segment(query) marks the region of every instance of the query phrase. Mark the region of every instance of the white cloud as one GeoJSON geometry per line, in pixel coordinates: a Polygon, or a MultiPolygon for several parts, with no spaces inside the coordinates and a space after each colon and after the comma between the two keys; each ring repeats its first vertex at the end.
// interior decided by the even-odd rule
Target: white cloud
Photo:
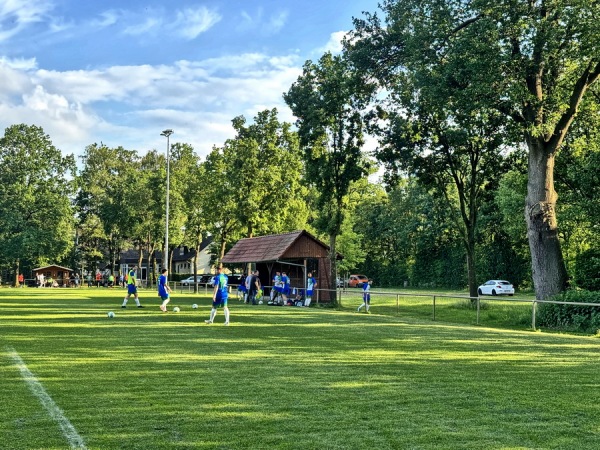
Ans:
{"type": "Polygon", "coordinates": [[[186,39],[192,40],[202,33],[207,31],[220,21],[222,17],[216,11],[212,11],[205,7],[200,7],[195,9],[188,9],[177,11],[176,15],[176,19],[172,25],[172,28],[181,36],[186,39]]]}
{"type": "Polygon", "coordinates": [[[36,58],[16,58],[12,59],[2,56],[0,59],[0,66],[4,65],[13,69],[22,70],[28,70],[37,68],[37,62],[36,58]]]}
{"type": "Polygon", "coordinates": [[[146,20],[138,24],[126,26],[123,32],[126,34],[136,36],[138,35],[142,35],[154,30],[158,30],[162,24],[162,20],[158,18],[150,17],[151,18],[146,18],[146,20]]]}
{"type": "Polygon", "coordinates": [[[90,21],[90,26],[98,28],[104,28],[113,25],[117,23],[121,15],[121,13],[115,10],[108,10],[101,13],[99,18],[94,19],[90,21]]]}
{"type": "Polygon", "coordinates": [[[221,15],[217,12],[202,6],[194,9],[190,8],[174,11],[173,15],[166,15],[163,11],[149,9],[144,12],[144,18],[138,13],[127,12],[122,14],[127,17],[123,20],[130,22],[123,30],[124,34],[137,36],[149,34],[164,37],[164,32],[168,31],[171,35],[188,40],[192,40],[208,30],[221,20],[221,15]]]}
{"type": "Polygon", "coordinates": [[[0,124],[33,123],[43,127],[57,147],[68,153],[81,154],[87,145],[101,141],[107,144],[143,151],[161,146],[160,129],[171,128],[176,131],[176,142],[188,142],[201,154],[207,154],[214,145],[222,145],[225,140],[234,135],[230,120],[242,113],[250,120],[261,110],[277,107],[283,120],[292,121],[293,117],[283,101],[282,95],[301,72],[301,60],[295,55],[274,56],[257,53],[249,53],[196,61],[181,60],[171,65],[144,65],[116,66],[103,69],[66,71],[35,69],[33,62],[26,64],[27,68],[14,68],[6,61],[0,61],[0,77],[4,78],[0,90],[0,124]]]}
{"type": "Polygon", "coordinates": [[[271,16],[268,23],[268,26],[271,32],[275,33],[281,30],[285,25],[287,21],[288,15],[287,10],[282,12],[276,13],[271,16]]]}
{"type": "Polygon", "coordinates": [[[331,33],[329,41],[322,47],[317,49],[315,53],[322,54],[327,52],[331,52],[333,54],[338,54],[342,52],[343,48],[342,42],[348,33],[347,31],[339,31],[331,33]]]}
{"type": "Polygon", "coordinates": [[[0,20],[4,21],[8,19],[13,20],[18,24],[22,24],[41,21],[47,12],[54,8],[53,2],[46,0],[4,0],[0,2],[0,20]]]}
{"type": "Polygon", "coordinates": [[[48,0],[4,0],[0,2],[0,42],[4,41],[14,36],[23,30],[32,23],[42,22],[46,17],[47,13],[54,8],[54,4],[48,0]]]}
{"type": "Polygon", "coordinates": [[[51,94],[47,93],[43,87],[39,85],[35,87],[34,91],[23,96],[23,106],[35,111],[47,111],[56,116],[60,115],[62,111],[69,109],[69,103],[65,97],[61,95],[51,94]]]}

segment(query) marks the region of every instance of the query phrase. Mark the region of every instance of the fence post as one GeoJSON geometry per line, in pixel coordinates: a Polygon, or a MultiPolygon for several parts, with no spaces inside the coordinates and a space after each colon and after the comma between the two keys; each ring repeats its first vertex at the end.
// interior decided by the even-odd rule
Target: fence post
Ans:
{"type": "Polygon", "coordinates": [[[397,314],[399,314],[399,294],[396,294],[397,306],[397,314]]]}
{"type": "Polygon", "coordinates": [[[433,299],[433,321],[437,320],[436,319],[436,297],[434,294],[433,299]]]}
{"type": "Polygon", "coordinates": [[[535,299],[532,303],[532,328],[535,332],[536,328],[536,311],[537,303],[535,299]]]}
{"type": "Polygon", "coordinates": [[[477,322],[476,320],[477,325],[479,325],[480,311],[480,298],[478,295],[477,300],[477,322]]]}

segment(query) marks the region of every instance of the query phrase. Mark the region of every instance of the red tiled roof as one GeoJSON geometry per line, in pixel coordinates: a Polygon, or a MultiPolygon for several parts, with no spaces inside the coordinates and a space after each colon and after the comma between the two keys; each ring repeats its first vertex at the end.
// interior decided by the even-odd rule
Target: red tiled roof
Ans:
{"type": "Polygon", "coordinates": [[[270,235],[252,238],[240,239],[222,259],[222,263],[245,263],[256,262],[275,261],[283,257],[286,253],[301,236],[305,235],[325,248],[329,248],[304,230],[301,230],[292,232],[274,235],[270,235]]]}

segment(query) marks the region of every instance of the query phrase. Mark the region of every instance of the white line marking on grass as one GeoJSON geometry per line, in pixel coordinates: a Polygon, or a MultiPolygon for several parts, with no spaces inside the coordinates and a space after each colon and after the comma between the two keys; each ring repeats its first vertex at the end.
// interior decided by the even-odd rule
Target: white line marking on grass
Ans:
{"type": "Polygon", "coordinates": [[[8,352],[15,365],[19,368],[22,377],[32,392],[39,400],[43,407],[47,410],[49,414],[59,425],[71,448],[76,449],[86,449],[83,438],[79,435],[73,426],[61,410],[47,393],[42,385],[28,368],[14,348],[7,347],[8,352]]]}

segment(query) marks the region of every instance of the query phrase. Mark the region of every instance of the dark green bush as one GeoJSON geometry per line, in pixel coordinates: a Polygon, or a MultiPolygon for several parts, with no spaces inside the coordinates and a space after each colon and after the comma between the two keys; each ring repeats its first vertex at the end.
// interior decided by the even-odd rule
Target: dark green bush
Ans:
{"type": "Polygon", "coordinates": [[[600,249],[590,249],[580,254],[576,257],[574,271],[574,277],[576,284],[579,288],[594,291],[600,291],[600,249]]]}
{"type": "Polygon", "coordinates": [[[544,303],[540,305],[537,314],[537,323],[541,326],[568,331],[576,331],[590,333],[595,333],[600,329],[600,296],[600,292],[596,292],[581,290],[570,290],[552,298],[551,300],[578,303],[594,303],[599,304],[599,306],[590,306],[554,304],[544,303]]]}

